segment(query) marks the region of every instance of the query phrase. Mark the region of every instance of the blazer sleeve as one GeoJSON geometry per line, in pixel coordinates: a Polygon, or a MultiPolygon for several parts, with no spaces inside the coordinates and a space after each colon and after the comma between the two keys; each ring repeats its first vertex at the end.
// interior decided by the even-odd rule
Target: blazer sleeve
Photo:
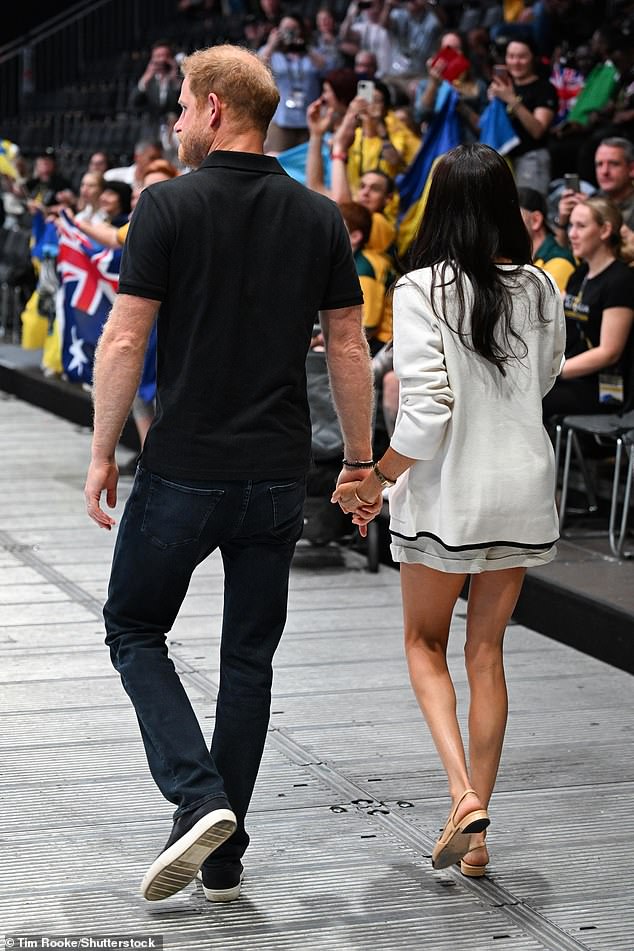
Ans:
{"type": "Polygon", "coordinates": [[[433,459],[442,441],[452,413],[453,394],[449,383],[439,322],[433,313],[428,298],[419,286],[406,279],[398,284],[394,292],[394,369],[400,384],[400,398],[398,414],[394,432],[390,442],[391,447],[402,455],[419,460],[433,459]]]}
{"type": "Polygon", "coordinates": [[[565,361],[566,333],[566,323],[562,298],[554,279],[548,272],[544,272],[552,287],[553,293],[549,316],[553,324],[553,344],[552,361],[550,367],[550,372],[546,379],[542,394],[542,399],[552,389],[558,376],[562,371],[565,361]]]}

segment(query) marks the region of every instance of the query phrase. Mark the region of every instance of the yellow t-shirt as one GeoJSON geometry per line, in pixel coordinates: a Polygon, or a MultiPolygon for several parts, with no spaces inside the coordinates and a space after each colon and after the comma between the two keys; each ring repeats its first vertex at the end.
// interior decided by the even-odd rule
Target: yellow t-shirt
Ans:
{"type": "Polygon", "coordinates": [[[117,230],[117,240],[122,247],[125,242],[130,225],[130,221],[128,221],[117,230]]]}
{"type": "Polygon", "coordinates": [[[564,291],[569,278],[575,269],[575,265],[565,258],[554,257],[545,262],[539,258],[534,261],[534,265],[548,272],[555,280],[560,291],[564,291]]]}
{"type": "MultiPolygon", "coordinates": [[[[369,171],[379,169],[391,177],[405,170],[413,160],[420,146],[420,139],[411,132],[399,119],[388,113],[385,122],[391,143],[401,156],[404,163],[397,166],[382,159],[382,151],[385,143],[379,136],[365,137],[361,128],[356,128],[354,140],[348,152],[347,173],[350,189],[354,193],[358,186],[362,175],[369,171]]],[[[396,219],[398,208],[398,197],[396,193],[384,211],[386,216],[391,222],[396,219]]]]}

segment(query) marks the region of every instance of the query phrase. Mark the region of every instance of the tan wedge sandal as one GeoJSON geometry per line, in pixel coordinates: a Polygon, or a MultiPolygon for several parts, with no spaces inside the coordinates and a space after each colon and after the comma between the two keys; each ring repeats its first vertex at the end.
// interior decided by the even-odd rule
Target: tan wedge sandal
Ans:
{"type": "Polygon", "coordinates": [[[446,868],[458,862],[469,850],[471,834],[484,831],[491,823],[486,809],[480,808],[468,813],[457,822],[455,818],[457,810],[465,798],[470,794],[477,797],[477,793],[472,789],[467,789],[463,793],[450,814],[442,833],[435,846],[432,855],[432,865],[434,869],[446,868]]]}
{"type": "Polygon", "coordinates": [[[467,862],[462,859],[460,861],[460,870],[463,875],[467,877],[482,877],[486,874],[488,861],[488,853],[487,846],[484,844],[469,848],[467,854],[481,850],[487,851],[487,863],[480,865],[475,865],[467,862]]]}

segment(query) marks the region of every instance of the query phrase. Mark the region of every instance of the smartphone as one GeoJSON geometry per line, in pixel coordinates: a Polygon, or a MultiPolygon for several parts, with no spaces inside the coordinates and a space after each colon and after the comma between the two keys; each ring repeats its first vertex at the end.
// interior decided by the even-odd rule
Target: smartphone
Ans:
{"type": "Polygon", "coordinates": [[[373,102],[375,87],[373,80],[359,80],[357,84],[357,96],[364,99],[369,103],[373,102]]]}
{"type": "Polygon", "coordinates": [[[495,76],[499,78],[504,82],[510,82],[510,74],[507,67],[504,65],[494,65],[493,70],[495,76]]]}
{"type": "Polygon", "coordinates": [[[564,185],[566,189],[571,190],[577,193],[580,191],[580,178],[578,174],[574,173],[569,173],[564,175],[564,185]]]}

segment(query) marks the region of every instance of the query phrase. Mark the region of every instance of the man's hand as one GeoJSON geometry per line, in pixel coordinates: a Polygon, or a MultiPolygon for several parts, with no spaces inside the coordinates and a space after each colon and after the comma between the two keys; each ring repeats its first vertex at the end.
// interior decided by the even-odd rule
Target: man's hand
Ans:
{"type": "Polygon", "coordinates": [[[119,473],[115,460],[111,460],[92,460],[88,470],[84,491],[88,516],[101,527],[109,531],[116,524],[114,519],[101,509],[101,492],[106,491],[106,502],[109,508],[115,508],[117,501],[117,488],[119,473]]]}
{"type": "Polygon", "coordinates": [[[358,488],[362,480],[373,470],[369,469],[359,469],[351,470],[343,469],[337,480],[337,487],[331,498],[333,504],[338,503],[344,513],[353,515],[352,524],[356,524],[362,537],[367,537],[367,524],[375,518],[381,510],[383,502],[382,493],[378,495],[376,499],[360,502],[356,494],[358,488]]]}
{"type": "Polygon", "coordinates": [[[580,192],[575,192],[570,189],[566,189],[562,191],[558,206],[558,217],[562,227],[566,227],[569,221],[573,209],[578,203],[586,201],[588,196],[580,192]]]}

